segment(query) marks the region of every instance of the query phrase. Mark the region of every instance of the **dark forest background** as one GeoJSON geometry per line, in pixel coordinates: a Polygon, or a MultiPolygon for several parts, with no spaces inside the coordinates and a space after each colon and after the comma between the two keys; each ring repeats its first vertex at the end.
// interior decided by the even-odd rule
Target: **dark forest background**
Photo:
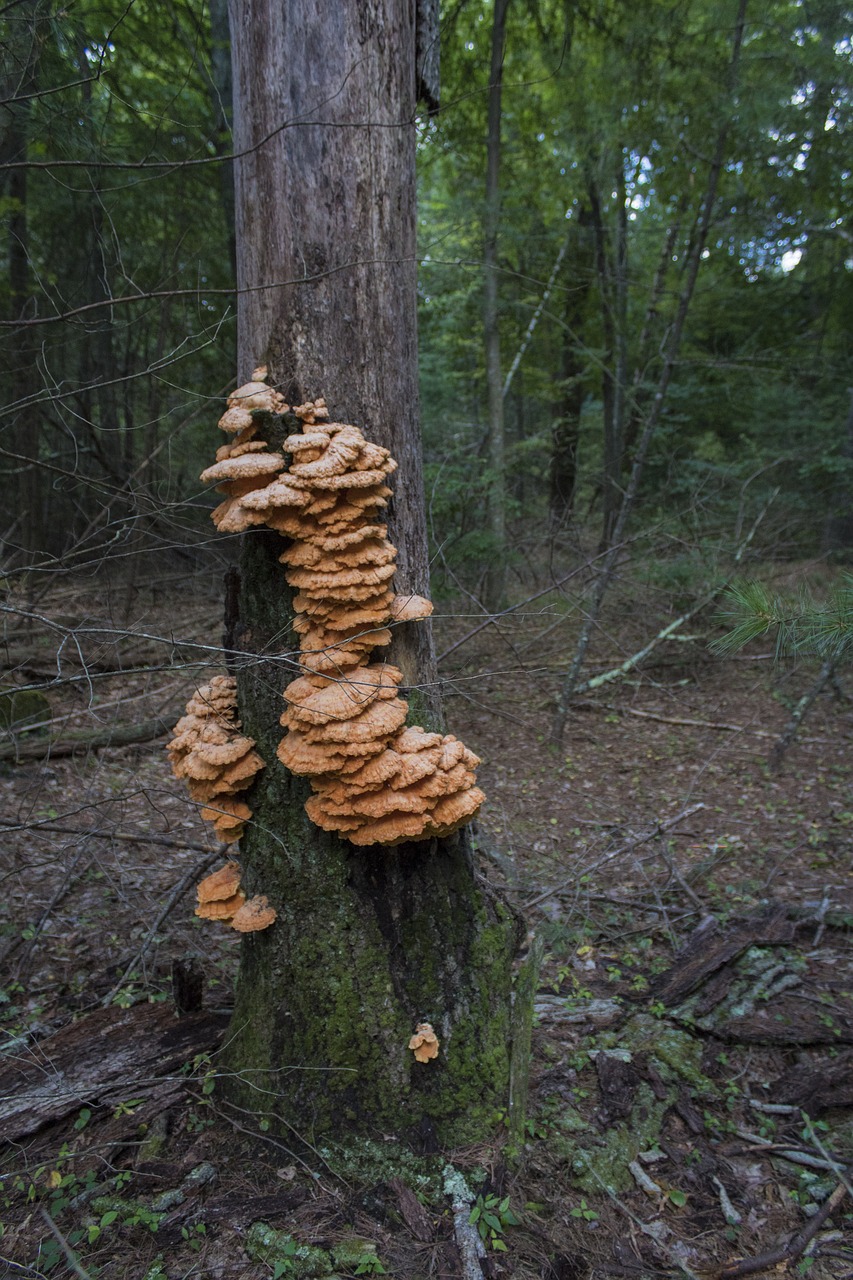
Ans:
{"type": "MultiPolygon", "coordinates": [[[[442,107],[419,120],[421,402],[435,590],[462,590],[494,610],[514,598],[529,572],[561,571],[630,537],[637,573],[683,600],[700,596],[764,513],[750,552],[798,560],[849,548],[853,432],[853,284],[850,212],[851,45],[849,8],[836,0],[772,3],[741,13],[728,1],[505,4],[447,4],[442,19],[442,107]]],[[[208,497],[195,480],[209,453],[210,431],[235,371],[234,243],[229,153],[230,81],[227,22],[222,5],[19,1],[4,7],[0,126],[0,314],[4,571],[27,570],[30,585],[48,575],[118,570],[126,580],[170,564],[189,569],[209,556],[208,497]]]]}

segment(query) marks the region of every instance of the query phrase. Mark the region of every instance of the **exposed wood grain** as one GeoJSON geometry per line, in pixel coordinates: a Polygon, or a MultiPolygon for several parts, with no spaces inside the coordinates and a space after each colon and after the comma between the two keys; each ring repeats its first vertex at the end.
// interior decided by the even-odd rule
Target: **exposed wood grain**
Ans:
{"type": "MultiPolygon", "coordinates": [[[[320,22],[315,0],[291,0],[285,5],[267,0],[231,0],[234,79],[234,135],[238,256],[238,362],[241,381],[262,361],[268,362],[272,379],[292,405],[324,395],[334,420],[356,423],[368,439],[388,447],[398,462],[388,534],[398,551],[395,591],[429,595],[428,551],[423,493],[417,370],[415,164],[416,95],[415,0],[350,0],[323,7],[320,22]]],[[[436,674],[429,626],[408,626],[391,659],[404,670],[407,682],[431,685],[436,674]]]]}
{"type": "Polygon", "coordinates": [[[37,1131],[44,1123],[59,1119],[84,1105],[91,1107],[115,1100],[117,1090],[125,1098],[130,1094],[141,1098],[158,1089],[196,1054],[216,1049],[227,1025],[226,1015],[202,1012],[178,1019],[170,1007],[146,1004],[123,1010],[113,1007],[96,1011],[6,1060],[0,1068],[0,1133],[5,1141],[15,1141],[37,1131]]]}
{"type": "Polygon", "coordinates": [[[655,983],[653,989],[654,996],[669,1006],[677,1005],[725,965],[742,954],[751,946],[785,945],[793,940],[796,926],[784,908],[744,919],[726,932],[711,916],[701,922],[671,966],[655,983]]]}

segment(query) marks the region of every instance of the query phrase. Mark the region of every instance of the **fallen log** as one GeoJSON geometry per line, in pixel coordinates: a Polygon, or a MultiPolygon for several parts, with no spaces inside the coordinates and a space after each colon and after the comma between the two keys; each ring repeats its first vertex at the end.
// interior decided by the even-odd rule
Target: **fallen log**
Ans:
{"type": "Polygon", "coordinates": [[[170,732],[183,712],[182,708],[161,716],[132,725],[116,725],[92,732],[73,734],[54,740],[48,736],[36,737],[27,736],[0,743],[0,760],[18,761],[66,756],[82,751],[135,744],[151,741],[170,732]]]}
{"type": "Polygon", "coordinates": [[[677,1005],[709,979],[712,975],[753,946],[772,946],[790,944],[794,939],[796,928],[786,908],[781,907],[741,920],[727,930],[722,928],[714,917],[708,915],[697,927],[670,967],[653,983],[652,994],[670,1008],[677,1005]]]}
{"type": "Polygon", "coordinates": [[[132,1094],[142,1100],[156,1093],[161,1104],[182,1091],[189,1078],[176,1076],[182,1067],[197,1054],[212,1051],[221,1042],[230,1017],[224,1013],[201,1012],[178,1018],[170,1006],[142,1004],[123,1010],[114,1006],[91,1013],[0,1063],[0,1133],[4,1141],[17,1141],[35,1132],[45,1124],[62,1118],[83,1107],[114,1106],[132,1094]]]}

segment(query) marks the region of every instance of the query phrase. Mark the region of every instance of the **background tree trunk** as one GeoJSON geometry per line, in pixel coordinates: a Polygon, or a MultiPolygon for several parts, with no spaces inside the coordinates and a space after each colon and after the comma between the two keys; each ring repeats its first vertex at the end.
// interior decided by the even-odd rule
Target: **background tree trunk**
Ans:
{"type": "Polygon", "coordinates": [[[484,587],[484,602],[490,611],[496,612],[502,607],[506,578],[506,561],[503,553],[506,542],[506,488],[504,402],[500,346],[497,245],[500,217],[500,167],[502,79],[506,16],[509,0],[495,0],[493,18],[488,106],[487,164],[483,250],[484,280],[483,313],[487,394],[490,480],[489,487],[489,521],[493,547],[484,587]]]}
{"type": "Polygon", "coordinates": [[[552,531],[565,528],[573,518],[577,479],[580,424],[584,401],[587,393],[588,363],[580,341],[584,326],[584,318],[595,273],[594,252],[588,211],[581,204],[572,225],[573,248],[565,291],[559,351],[559,377],[555,385],[556,392],[551,432],[552,444],[549,471],[549,509],[552,531]]]}
{"type": "MultiPolygon", "coordinates": [[[[0,196],[7,195],[10,202],[8,221],[8,276],[9,320],[24,322],[34,302],[29,251],[27,170],[30,100],[36,86],[43,22],[38,0],[24,0],[3,55],[0,78],[0,160],[4,165],[21,164],[4,172],[5,182],[0,185],[0,196]]],[[[44,483],[39,461],[42,418],[32,406],[23,405],[14,418],[16,453],[21,460],[17,477],[14,524],[2,531],[19,550],[25,563],[44,548],[44,483]]],[[[6,387],[10,404],[24,402],[34,389],[34,368],[38,354],[23,323],[12,331],[6,387]]]]}
{"type": "MultiPolygon", "coordinates": [[[[283,541],[273,532],[244,537],[238,614],[230,633],[248,658],[237,662],[241,716],[268,764],[248,798],[255,818],[241,846],[247,884],[268,894],[280,914],[275,927],[245,940],[226,1060],[234,1094],[254,1110],[278,1114],[305,1136],[363,1127],[404,1136],[427,1148],[484,1134],[507,1099],[510,1055],[510,967],[517,940],[517,920],[474,871],[468,837],[360,851],[312,826],[303,810],[308,784],[286,772],[276,759],[283,688],[293,675],[290,595],[278,559],[283,541]],[[442,1042],[438,1060],[418,1065],[406,1043],[420,1020],[432,1022],[442,1042]]],[[[240,378],[263,360],[291,404],[325,395],[333,418],[354,422],[398,459],[388,534],[399,550],[396,590],[427,591],[428,572],[418,424],[415,247],[414,120],[416,90],[414,4],[352,0],[318,10],[312,0],[261,0],[241,5],[232,0],[240,378]]],[[[406,673],[411,723],[428,723],[438,715],[430,626],[411,624],[391,655],[406,673]]]]}

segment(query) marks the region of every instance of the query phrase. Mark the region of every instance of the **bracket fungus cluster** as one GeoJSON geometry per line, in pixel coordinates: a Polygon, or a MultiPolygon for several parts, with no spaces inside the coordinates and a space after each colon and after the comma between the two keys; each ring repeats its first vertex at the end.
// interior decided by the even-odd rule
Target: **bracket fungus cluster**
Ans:
{"type": "Polygon", "coordinates": [[[425,732],[420,726],[405,727],[408,705],[396,692],[403,675],[397,667],[369,658],[391,642],[391,624],[428,617],[433,605],[418,596],[396,596],[392,586],[396,552],[379,517],[391,493],[383,482],[397,466],[386,448],[367,442],[357,426],[326,421],[324,406],[315,404],[313,413],[303,419],[303,432],[286,438],[283,449],[294,458],[283,479],[309,495],[308,500],[274,525],[293,539],[280,558],[294,590],[295,628],[300,637],[300,675],[283,691],[287,708],[280,720],[287,733],[278,750],[279,759],[290,771],[309,778],[314,793],[305,807],[315,825],[339,833],[355,845],[391,845],[450,834],[475,814],[485,797],[475,785],[478,758],[452,736],[425,732]]]}
{"type": "MultiPolygon", "coordinates": [[[[331,421],[322,398],[291,409],[302,429],[284,439],[281,453],[256,437],[273,414],[285,414],[289,407],[265,381],[266,369],[259,368],[250,382],[232,394],[219,426],[234,436],[200,478],[226,494],[212,518],[223,532],[239,532],[263,525],[291,540],[280,558],[294,595],[294,628],[300,639],[299,675],[285,688],[284,738],[278,749],[279,760],[293,773],[309,778],[314,793],[305,807],[312,822],[358,845],[391,845],[449,835],[474,816],[485,798],[475,784],[478,758],[453,736],[425,732],[421,726],[406,726],[408,704],[396,693],[403,676],[396,667],[375,659],[375,653],[391,643],[393,625],[429,617],[433,605],[417,595],[395,595],[392,583],[397,555],[380,516],[392,493],[385,482],[397,465],[387,449],[366,440],[358,426],[331,421]]],[[[178,776],[197,781],[173,742],[178,776]]]]}
{"type": "Polygon", "coordinates": [[[173,738],[167,745],[174,775],[185,781],[192,799],[204,805],[201,811],[202,818],[212,822],[218,836],[226,844],[239,839],[252,811],[238,796],[250,787],[264,762],[254,749],[255,741],[241,734],[237,710],[236,680],[232,677],[220,675],[196,690],[186,707],[186,712],[176,725],[173,738]]]}
{"type": "Polygon", "coordinates": [[[248,900],[241,886],[241,874],[239,864],[230,860],[220,868],[203,879],[197,887],[198,905],[194,913],[200,918],[218,920],[228,924],[238,932],[255,932],[269,927],[276,920],[276,912],[269,904],[265,895],[258,895],[248,900]]]}
{"type": "Polygon", "coordinates": [[[289,407],[280,395],[265,383],[266,367],[262,366],[253,371],[252,381],[239,388],[228,397],[226,411],[219,420],[219,427],[233,438],[217,450],[215,463],[204,471],[200,478],[204,483],[213,484],[226,496],[212,514],[213,522],[221,532],[236,533],[265,522],[264,515],[243,501],[275,480],[284,467],[284,459],[281,453],[269,450],[267,442],[256,438],[258,429],[265,415],[286,413],[289,407]]]}

